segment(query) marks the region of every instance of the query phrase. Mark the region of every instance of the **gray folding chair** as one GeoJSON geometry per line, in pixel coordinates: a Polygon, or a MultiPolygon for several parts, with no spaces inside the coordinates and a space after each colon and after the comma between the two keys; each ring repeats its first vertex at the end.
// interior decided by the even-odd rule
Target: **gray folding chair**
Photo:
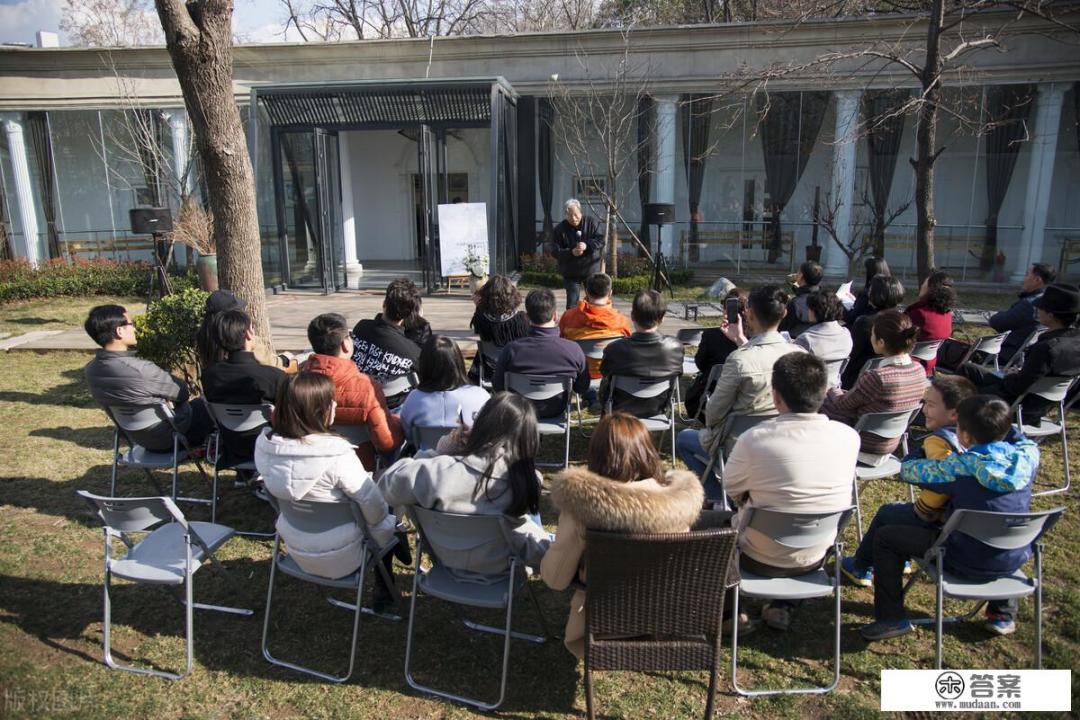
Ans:
{"type": "MultiPolygon", "coordinates": [[[[921,410],[921,404],[911,409],[889,412],[869,413],[860,417],[853,429],[860,433],[868,432],[885,439],[899,439],[903,456],[908,453],[907,436],[911,423],[921,410]]],[[[853,491],[858,539],[862,539],[862,520],[859,495],[859,483],[899,475],[901,468],[901,461],[893,454],[875,454],[860,452],[853,483],[853,491]]],[[[914,488],[909,486],[909,494],[914,501],[914,488]]]]}
{"type": "Polygon", "coordinates": [[[1025,352],[1029,347],[1039,340],[1042,334],[1048,330],[1045,326],[1039,325],[1030,333],[1021,346],[1014,353],[1006,364],[1001,369],[1005,371],[1015,367],[1020,367],[1023,363],[1025,352]]]}
{"type": "Polygon", "coordinates": [[[825,361],[828,377],[828,387],[840,387],[841,383],[841,379],[844,372],[850,361],[850,356],[833,360],[825,361]]]}
{"type": "Polygon", "coordinates": [[[685,346],[692,347],[699,347],[704,332],[704,328],[685,328],[677,330],[676,339],[685,346]]]}
{"type": "Polygon", "coordinates": [[[435,450],[438,443],[444,436],[448,435],[456,429],[456,426],[426,426],[414,425],[412,429],[410,440],[417,450],[435,450]]]}
{"type": "Polygon", "coordinates": [[[741,569],[738,591],[734,593],[733,618],[739,618],[739,599],[741,595],[754,598],[789,600],[802,600],[833,595],[835,599],[834,616],[834,669],[832,682],[828,686],[751,690],[740,688],[737,679],[738,623],[734,620],[732,634],[732,686],[739,695],[750,696],[801,694],[825,694],[835,689],[839,682],[841,670],[841,591],[840,560],[843,556],[841,536],[852,515],[853,507],[832,513],[791,513],[748,506],[742,516],[739,531],[740,539],[749,527],[772,539],[781,546],[795,550],[804,550],[827,544],[832,545],[825,558],[831,555],[835,559],[833,575],[829,575],[823,566],[798,576],[777,578],[762,576],[741,569]]]}
{"type": "MultiPolygon", "coordinates": [[[[269,425],[274,406],[270,403],[254,404],[236,404],[207,402],[207,408],[217,431],[212,435],[209,446],[213,456],[213,476],[211,502],[211,522],[216,522],[216,511],[220,471],[224,469],[256,471],[254,460],[225,463],[223,459],[223,443],[222,430],[235,433],[247,433],[269,425]]],[[[273,533],[240,533],[271,537],[273,533]]]]}
{"type": "MultiPolygon", "coordinates": [[[[675,404],[678,391],[679,374],[666,377],[652,378],[612,375],[609,379],[609,385],[606,412],[610,413],[618,409],[615,398],[616,392],[622,392],[634,399],[643,400],[654,399],[666,395],[667,412],[647,417],[637,417],[650,432],[670,432],[673,453],[676,439],[675,404]]],[[[663,435],[661,436],[661,448],[663,435]]]]}
{"type": "Polygon", "coordinates": [[[490,360],[493,367],[503,349],[493,342],[480,340],[477,344],[477,355],[476,359],[479,376],[479,386],[486,389],[491,389],[492,382],[490,377],[486,377],[484,361],[485,357],[490,360]]]}
{"type": "Polygon", "coordinates": [[[174,413],[166,402],[160,401],[155,403],[140,405],[126,405],[118,404],[103,406],[104,410],[115,425],[110,487],[110,495],[115,496],[119,466],[141,468],[157,491],[165,494],[151,471],[155,469],[171,469],[171,488],[170,497],[175,501],[205,504],[213,504],[211,499],[178,496],[179,463],[191,458],[199,471],[209,483],[213,482],[197,459],[191,457],[191,451],[186,438],[176,425],[174,413]],[[166,424],[172,433],[172,450],[163,452],[151,451],[133,441],[130,433],[145,431],[166,424]],[[126,453],[120,452],[121,435],[130,447],[126,453]]]}
{"type": "Polygon", "coordinates": [[[409,511],[417,527],[417,549],[415,560],[413,589],[409,612],[405,658],[405,677],[409,686],[415,690],[470,705],[485,712],[499,707],[505,699],[512,638],[537,643],[546,643],[547,628],[543,614],[532,587],[527,580],[524,561],[514,552],[510,537],[511,530],[502,516],[450,514],[410,505],[409,511]],[[461,606],[505,611],[505,627],[497,628],[462,620],[471,629],[503,636],[503,655],[499,697],[492,703],[419,684],[413,677],[412,665],[418,597],[420,593],[461,606]],[[493,552],[505,557],[505,573],[480,578],[470,572],[470,580],[459,579],[450,563],[474,553],[486,555],[493,552]],[[513,606],[515,595],[524,586],[533,603],[545,636],[538,636],[512,631],[513,606]],[[432,565],[427,571],[422,568],[421,560],[424,553],[429,555],[432,565]]]}
{"type": "Polygon", "coordinates": [[[109,668],[177,680],[189,674],[193,665],[194,622],[193,610],[197,608],[247,616],[253,615],[253,610],[196,603],[193,598],[193,576],[207,560],[243,596],[243,588],[224,570],[213,553],[235,534],[231,528],[213,523],[189,522],[173,501],[166,497],[119,498],[98,496],[81,490],[76,493],[89,503],[104,524],[104,587],[103,636],[104,662],[109,668]],[[161,585],[170,590],[183,586],[183,594],[177,597],[185,607],[185,636],[186,658],[185,668],[180,674],[119,664],[111,656],[111,581],[114,576],[137,583],[161,585]],[[113,558],[111,542],[118,538],[128,549],[123,557],[113,558]],[[130,533],[146,533],[138,542],[131,538],[130,533]]]}
{"type": "Polygon", "coordinates": [[[1001,370],[998,360],[998,357],[1002,346],[1009,333],[1002,333],[990,336],[984,336],[977,339],[971,346],[957,367],[969,362],[976,353],[982,353],[985,357],[978,363],[984,367],[991,367],[995,370],[1001,370]]]}
{"type": "MultiPolygon", "coordinates": [[[[573,340],[581,349],[587,360],[602,361],[604,350],[609,344],[617,340],[623,339],[626,336],[620,335],[573,340]]],[[[596,378],[590,380],[590,389],[597,391],[603,378],[596,378]]]]}
{"type": "Polygon", "coordinates": [[[1035,596],[1035,654],[1036,668],[1042,669],[1042,636],[1043,544],[1040,539],[1064,515],[1065,507],[1034,513],[1015,513],[980,511],[959,509],[952,513],[934,544],[917,563],[917,570],[909,579],[904,589],[909,590],[921,574],[925,573],[936,585],[935,617],[931,619],[911,621],[915,624],[935,623],[936,641],[936,668],[942,669],[943,624],[971,618],[989,601],[1035,596]],[[951,573],[944,564],[947,540],[953,533],[960,533],[997,550],[1016,550],[1034,545],[1035,577],[1030,579],[1020,568],[1007,576],[985,581],[973,580],[951,573]],[[978,601],[974,608],[966,615],[947,618],[943,617],[945,596],[978,601]]]}
{"type": "Polygon", "coordinates": [[[709,372],[699,405],[699,409],[698,414],[695,419],[703,418],[709,399],[721,375],[723,368],[723,363],[713,365],[709,372]]]}
{"type": "Polygon", "coordinates": [[[917,342],[910,353],[910,357],[926,362],[936,359],[938,351],[945,340],[933,340],[927,341],[917,342]]]}
{"type": "MultiPolygon", "coordinates": [[[[538,376],[507,372],[504,376],[505,390],[518,394],[535,403],[562,396],[566,398],[563,411],[557,416],[537,419],[540,435],[565,435],[564,469],[569,466],[571,423],[570,414],[575,395],[572,390],[572,378],[557,376],[538,376]]],[[[538,465],[550,467],[559,465],[547,463],[538,465]]]]}
{"type": "MultiPolygon", "coordinates": [[[[334,433],[343,437],[352,444],[357,446],[371,441],[370,430],[367,425],[341,425],[335,424],[329,429],[334,433]]],[[[375,470],[377,471],[386,466],[386,460],[381,452],[375,451],[375,470]]]]}
{"type": "Polygon", "coordinates": [[[1014,401],[1012,407],[1016,415],[1016,425],[1027,438],[1040,439],[1056,435],[1061,439],[1065,481],[1063,486],[1032,493],[1037,496],[1065,493],[1071,488],[1071,473],[1069,463],[1069,451],[1067,442],[1066,421],[1067,412],[1066,397],[1075,384],[1080,381],[1079,377],[1047,376],[1038,380],[1014,401]],[[1043,417],[1038,425],[1025,424],[1022,415],[1022,403],[1028,396],[1034,396],[1057,405],[1059,422],[1054,422],[1043,417]]]}
{"type": "Polygon", "coordinates": [[[860,375],[876,368],[879,367],[886,358],[882,356],[876,356],[867,360],[863,365],[859,373],[860,375]]]}
{"type": "MultiPolygon", "coordinates": [[[[725,443],[721,442],[709,459],[703,475],[703,481],[711,472],[721,488],[721,498],[706,498],[720,504],[722,510],[730,510],[730,503],[727,495],[724,477],[725,461],[724,447],[725,443]]],[[[777,417],[777,413],[757,415],[729,415],[725,421],[725,425],[722,434],[723,438],[736,438],[744,432],[761,423],[777,417]]]]}
{"type": "MultiPolygon", "coordinates": [[[[303,571],[291,556],[282,551],[280,533],[276,535],[268,586],[261,645],[264,658],[272,664],[317,677],[330,682],[343,683],[351,677],[354,665],[361,613],[398,621],[399,615],[382,615],[362,605],[363,589],[368,567],[374,567],[391,589],[395,586],[382,561],[398,542],[396,536],[385,546],[381,547],[372,539],[369,529],[356,504],[352,502],[324,502],[302,501],[278,498],[280,513],[294,529],[307,533],[325,533],[337,531],[346,526],[359,528],[364,536],[360,567],[349,575],[334,579],[311,574],[303,571]],[[328,597],[330,604],[352,611],[354,615],[347,673],[337,676],[276,658],[269,652],[270,619],[275,578],[278,571],[297,579],[331,589],[347,590],[355,593],[355,603],[347,603],[328,597]]],[[[396,607],[400,605],[400,597],[395,591],[392,595],[396,607]]]]}

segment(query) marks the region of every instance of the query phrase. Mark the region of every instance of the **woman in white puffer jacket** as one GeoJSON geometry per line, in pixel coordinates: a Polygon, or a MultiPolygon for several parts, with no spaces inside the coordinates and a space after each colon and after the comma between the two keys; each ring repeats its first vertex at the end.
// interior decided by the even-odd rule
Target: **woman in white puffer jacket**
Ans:
{"type": "MultiPolygon", "coordinates": [[[[271,425],[257,438],[254,461],[268,492],[278,498],[295,500],[353,502],[358,505],[375,541],[381,545],[389,543],[394,534],[396,521],[381,493],[359,460],[352,445],[342,437],[331,433],[335,405],[333,381],[325,375],[303,372],[288,378],[279,391],[271,425]]],[[[278,518],[276,527],[289,553],[303,571],[331,579],[344,577],[357,570],[361,563],[363,535],[358,527],[343,526],[320,533],[303,532],[293,527],[283,515],[278,518]]]]}

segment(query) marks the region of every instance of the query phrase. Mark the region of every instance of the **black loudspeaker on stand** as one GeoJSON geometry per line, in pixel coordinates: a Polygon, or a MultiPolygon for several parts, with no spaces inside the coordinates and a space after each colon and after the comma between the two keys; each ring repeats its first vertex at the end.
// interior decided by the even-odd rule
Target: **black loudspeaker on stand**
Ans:
{"type": "Polygon", "coordinates": [[[643,206],[645,223],[656,227],[656,250],[653,257],[653,271],[650,288],[661,293],[667,288],[670,298],[674,298],[668,265],[662,249],[661,231],[663,226],[674,222],[675,206],[671,203],[650,203],[643,206]]]}
{"type": "Polygon", "coordinates": [[[166,235],[172,231],[172,217],[168,208],[150,207],[135,207],[128,211],[132,234],[152,235],[154,240],[152,266],[148,285],[147,308],[155,298],[159,299],[171,293],[171,285],[166,271],[172,255],[173,240],[166,240],[166,235]]]}

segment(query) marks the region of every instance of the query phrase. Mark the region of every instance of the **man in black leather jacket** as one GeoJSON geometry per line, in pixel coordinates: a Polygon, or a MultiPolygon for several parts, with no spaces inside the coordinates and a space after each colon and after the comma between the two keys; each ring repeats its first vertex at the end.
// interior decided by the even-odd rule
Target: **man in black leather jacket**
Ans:
{"type": "MultiPolygon", "coordinates": [[[[603,378],[600,389],[600,401],[606,403],[610,390],[610,376],[615,375],[648,378],[665,378],[682,374],[684,352],[681,343],[677,340],[660,332],[660,326],[666,313],[666,302],[661,294],[653,290],[641,290],[634,296],[631,317],[635,332],[628,338],[615,341],[606,346],[600,368],[603,378]]],[[[665,413],[670,399],[670,393],[664,393],[652,398],[635,398],[619,390],[613,397],[613,409],[624,411],[639,417],[649,417],[665,413]]]]}
{"type": "Polygon", "coordinates": [[[557,259],[559,272],[563,275],[566,292],[566,309],[576,307],[580,301],[581,285],[588,276],[602,271],[602,262],[605,240],[595,219],[584,215],[578,199],[569,199],[565,205],[565,219],[553,228],[554,253],[557,259]]]}

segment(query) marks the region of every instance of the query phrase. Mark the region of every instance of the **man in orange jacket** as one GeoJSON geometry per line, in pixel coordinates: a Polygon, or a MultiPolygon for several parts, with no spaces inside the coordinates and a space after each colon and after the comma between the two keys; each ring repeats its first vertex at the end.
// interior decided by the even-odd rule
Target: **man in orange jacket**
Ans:
{"type": "MultiPolygon", "coordinates": [[[[578,340],[627,337],[631,335],[632,329],[629,319],[617,311],[612,304],[612,279],[602,272],[588,276],[585,283],[586,299],[579,302],[577,306],[566,311],[562,316],[559,323],[561,337],[571,340],[578,340]]],[[[587,358],[591,379],[601,378],[599,358],[587,358]]]]}
{"type": "Polygon", "coordinates": [[[380,387],[358,369],[352,360],[353,344],[345,317],[336,313],[327,313],[317,316],[308,325],[308,338],[315,353],[306,361],[305,371],[325,374],[334,381],[336,406],[335,423],[342,425],[365,425],[369,428],[371,441],[358,447],[357,454],[367,469],[371,472],[375,466],[374,450],[385,455],[394,452],[404,441],[399,419],[388,411],[386,400],[380,387]]]}

